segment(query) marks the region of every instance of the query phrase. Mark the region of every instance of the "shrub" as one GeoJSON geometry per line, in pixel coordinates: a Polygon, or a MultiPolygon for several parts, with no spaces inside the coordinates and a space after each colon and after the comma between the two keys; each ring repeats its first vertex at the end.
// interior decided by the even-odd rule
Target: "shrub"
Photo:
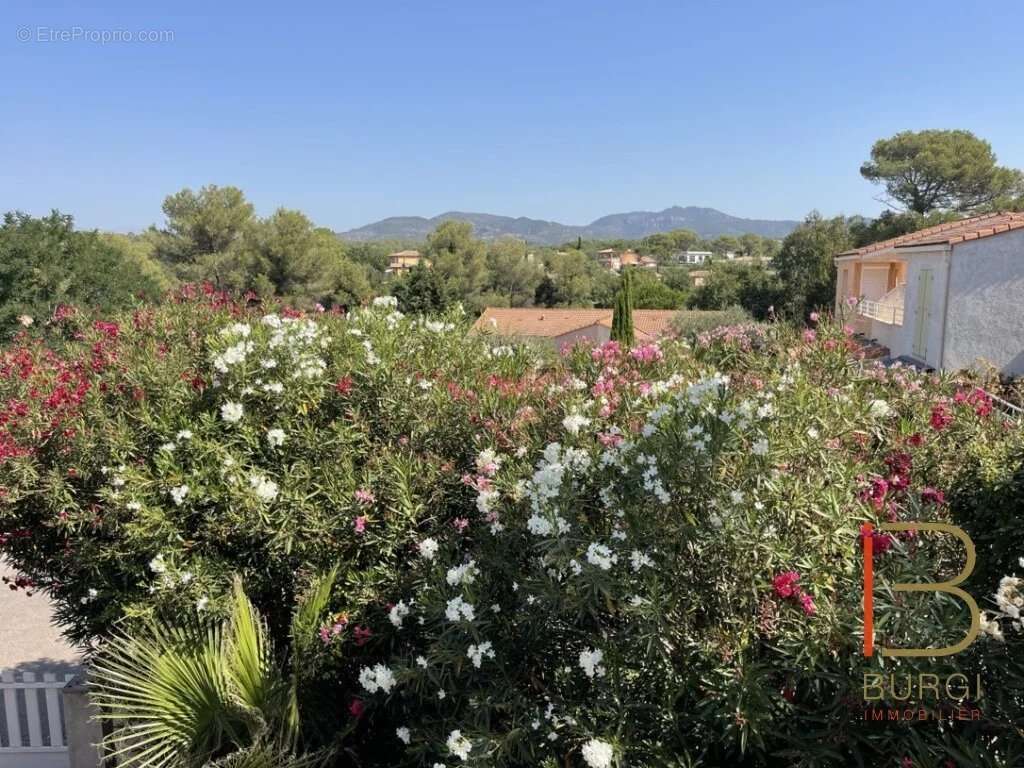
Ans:
{"type": "Polygon", "coordinates": [[[672,327],[676,334],[685,339],[691,340],[697,335],[725,325],[736,325],[750,322],[752,318],[741,306],[732,306],[722,310],[687,310],[681,311],[672,319],[672,327]]]}
{"type": "MultiPolygon", "coordinates": [[[[3,355],[3,547],[31,585],[51,590],[76,639],[101,639],[121,620],[130,628],[158,615],[227,617],[236,573],[266,620],[273,647],[289,652],[292,607],[320,572],[338,566],[334,589],[299,673],[305,745],[338,747],[364,765],[612,766],[893,764],[899,760],[1009,765],[1020,756],[1019,634],[1007,624],[1004,643],[980,640],[955,660],[993,692],[993,718],[947,730],[861,722],[860,675],[881,663],[860,657],[860,534],[864,522],[951,520],[949,496],[976,475],[989,451],[1001,457],[996,474],[1013,473],[1022,433],[966,381],[860,364],[840,329],[822,327],[796,335],[777,326],[715,331],[706,345],[577,346],[560,359],[467,333],[461,314],[431,320],[403,317],[384,302],[347,318],[241,306],[209,291],[110,322],[91,322],[81,312],[61,320],[62,352],[28,341],[3,355]]],[[[905,647],[958,638],[965,623],[958,602],[931,595],[911,598],[878,590],[879,643],[905,647]]],[[[963,555],[942,538],[919,535],[880,540],[877,568],[882,583],[956,572],[963,555]]],[[[901,669],[929,669],[929,660],[910,660],[901,669]]]]}

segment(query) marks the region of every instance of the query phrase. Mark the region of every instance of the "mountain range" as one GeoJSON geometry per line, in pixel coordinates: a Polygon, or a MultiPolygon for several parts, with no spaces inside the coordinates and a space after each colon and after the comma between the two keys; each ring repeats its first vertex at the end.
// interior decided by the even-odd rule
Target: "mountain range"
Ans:
{"type": "Polygon", "coordinates": [[[391,217],[338,234],[342,239],[358,241],[391,239],[421,241],[444,220],[460,220],[472,223],[476,236],[486,239],[513,237],[542,245],[556,245],[580,238],[599,240],[638,239],[649,235],[683,228],[693,230],[703,238],[750,233],[777,239],[783,238],[798,225],[798,221],[749,219],[732,216],[712,208],[674,206],[658,212],[639,211],[606,215],[586,225],[568,225],[553,221],[479,213],[451,211],[431,218],[415,216],[391,217]]]}

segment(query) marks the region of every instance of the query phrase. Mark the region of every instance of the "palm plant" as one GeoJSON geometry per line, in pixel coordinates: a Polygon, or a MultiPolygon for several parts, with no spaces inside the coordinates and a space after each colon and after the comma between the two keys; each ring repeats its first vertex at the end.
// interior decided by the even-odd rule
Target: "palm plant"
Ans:
{"type": "Polygon", "coordinates": [[[294,661],[305,652],[328,602],[335,579],[334,570],[317,580],[294,612],[291,627],[293,662],[288,674],[275,657],[266,624],[243,590],[240,580],[235,580],[230,615],[223,621],[206,624],[195,622],[180,625],[154,621],[138,632],[118,632],[105,642],[92,667],[93,698],[103,718],[116,724],[104,746],[122,768],[199,768],[206,765],[228,768],[256,768],[287,765],[298,768],[318,762],[317,757],[295,758],[299,737],[299,694],[294,661]]]}

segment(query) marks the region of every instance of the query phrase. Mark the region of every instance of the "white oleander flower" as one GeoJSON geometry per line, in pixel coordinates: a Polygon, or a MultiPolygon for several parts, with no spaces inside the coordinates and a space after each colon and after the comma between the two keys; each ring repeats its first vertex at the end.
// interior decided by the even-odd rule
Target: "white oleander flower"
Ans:
{"type": "Polygon", "coordinates": [[[596,649],[586,649],[580,652],[578,662],[580,667],[584,672],[588,678],[596,678],[604,677],[606,671],[601,663],[603,659],[603,651],[596,649]]]}
{"type": "Polygon", "coordinates": [[[578,435],[581,429],[587,426],[591,423],[590,419],[579,414],[574,413],[565,417],[562,422],[563,427],[572,435],[578,435]]]}
{"type": "Polygon", "coordinates": [[[611,768],[614,757],[614,750],[611,744],[598,739],[591,738],[587,743],[583,745],[582,752],[583,759],[590,768],[611,768]]]}
{"type": "Polygon", "coordinates": [[[460,730],[456,729],[451,732],[446,743],[450,752],[462,760],[467,760],[472,749],[472,745],[470,741],[462,735],[460,730]]]}
{"type": "Polygon", "coordinates": [[[470,584],[474,582],[476,577],[479,573],[474,560],[470,560],[468,563],[453,567],[448,570],[446,577],[447,583],[452,586],[458,586],[464,584],[470,584]]]}
{"type": "Polygon", "coordinates": [[[480,668],[484,657],[495,659],[495,654],[491,642],[486,641],[476,645],[470,645],[467,651],[467,657],[472,661],[474,668],[480,668]]]}
{"type": "Polygon", "coordinates": [[[473,621],[475,617],[475,610],[472,604],[465,602],[461,596],[456,596],[447,602],[445,614],[449,621],[453,622],[457,622],[461,620],[473,621]]]}
{"type": "Polygon", "coordinates": [[[221,415],[223,420],[229,423],[237,423],[243,416],[244,412],[244,408],[242,404],[234,402],[229,402],[221,405],[221,415]]]}
{"type": "Polygon", "coordinates": [[[438,542],[434,539],[428,537],[421,541],[418,546],[420,555],[426,560],[431,561],[433,560],[439,548],[438,542]]]}
{"type": "Polygon", "coordinates": [[[586,558],[589,563],[598,567],[602,570],[610,570],[613,564],[617,563],[618,558],[607,546],[597,543],[591,543],[588,548],[586,554],[586,558]]]}
{"type": "Polygon", "coordinates": [[[389,613],[389,618],[392,624],[396,627],[401,627],[404,619],[410,612],[410,607],[403,602],[405,601],[400,601],[393,606],[389,613]]]}
{"type": "Polygon", "coordinates": [[[256,474],[252,474],[249,479],[250,486],[254,491],[259,499],[265,502],[273,501],[277,497],[279,490],[278,485],[273,481],[262,475],[256,474]]]}
{"type": "Polygon", "coordinates": [[[883,418],[888,416],[891,412],[891,408],[885,400],[875,399],[870,402],[869,407],[869,414],[875,418],[883,418]]]}
{"type": "Polygon", "coordinates": [[[399,739],[406,745],[410,744],[411,740],[411,736],[410,729],[404,726],[396,728],[396,734],[399,739]]]}
{"type": "Polygon", "coordinates": [[[266,437],[268,444],[272,447],[279,447],[285,442],[286,436],[284,430],[279,428],[267,430],[266,437]]]}
{"type": "Polygon", "coordinates": [[[385,694],[389,693],[396,684],[396,680],[391,670],[383,664],[377,664],[372,667],[364,667],[361,672],[359,677],[360,683],[366,691],[372,694],[382,690],[385,694]]]}
{"type": "Polygon", "coordinates": [[[181,506],[189,492],[190,488],[186,485],[181,485],[171,489],[170,493],[174,502],[177,506],[181,506]]]}

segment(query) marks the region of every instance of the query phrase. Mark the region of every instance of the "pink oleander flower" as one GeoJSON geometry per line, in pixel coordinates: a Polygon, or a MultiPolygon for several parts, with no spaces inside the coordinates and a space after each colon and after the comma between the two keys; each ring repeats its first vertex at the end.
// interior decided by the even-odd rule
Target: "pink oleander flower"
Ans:
{"type": "Polygon", "coordinates": [[[812,596],[808,593],[802,591],[798,598],[802,609],[805,615],[812,616],[816,614],[816,608],[812,596]]]}
{"type": "Polygon", "coordinates": [[[366,627],[357,626],[353,632],[356,645],[361,647],[366,644],[373,635],[372,630],[366,627]]]}
{"type": "Polygon", "coordinates": [[[660,348],[657,344],[649,343],[633,348],[630,352],[631,357],[636,360],[642,362],[656,362],[662,360],[664,355],[660,348]]]}
{"type": "MultiPolygon", "coordinates": [[[[872,556],[876,557],[885,553],[890,550],[893,545],[895,540],[891,535],[879,532],[873,529],[869,532],[872,544],[872,556]]],[[[861,528],[858,538],[862,540],[868,535],[867,524],[864,524],[861,528]]]]}
{"type": "Polygon", "coordinates": [[[953,417],[944,404],[938,404],[932,408],[930,419],[930,424],[935,431],[941,431],[953,422],[953,417]]]}
{"type": "Polygon", "coordinates": [[[354,529],[357,534],[364,534],[367,521],[366,516],[361,515],[354,518],[353,525],[354,529]]]}
{"type": "Polygon", "coordinates": [[[468,528],[469,524],[469,520],[467,518],[459,517],[460,518],[455,518],[452,522],[453,527],[460,532],[464,532],[468,528]]]}
{"type": "Polygon", "coordinates": [[[367,505],[372,504],[376,501],[376,498],[372,491],[364,489],[359,489],[355,491],[354,496],[359,503],[367,505]]]}
{"type": "Polygon", "coordinates": [[[349,711],[352,716],[357,719],[361,718],[365,711],[365,705],[362,700],[358,699],[353,699],[349,706],[349,711]]]}
{"type": "Polygon", "coordinates": [[[800,575],[794,571],[788,571],[777,574],[773,580],[773,585],[776,595],[783,598],[789,598],[794,596],[799,590],[798,583],[800,579],[800,575]]]}
{"type": "Polygon", "coordinates": [[[920,493],[921,502],[928,504],[932,504],[939,506],[945,503],[944,493],[942,491],[929,486],[922,489],[920,493]]]}
{"type": "Polygon", "coordinates": [[[809,316],[810,322],[814,323],[818,323],[820,317],[818,312],[811,312],[809,316]]]}
{"type": "Polygon", "coordinates": [[[616,341],[609,341],[591,350],[591,356],[593,361],[598,362],[609,363],[617,359],[621,351],[621,345],[616,341]]]}
{"type": "Polygon", "coordinates": [[[808,344],[812,343],[816,340],[817,336],[816,332],[812,329],[805,329],[802,334],[803,341],[808,344]]]}

